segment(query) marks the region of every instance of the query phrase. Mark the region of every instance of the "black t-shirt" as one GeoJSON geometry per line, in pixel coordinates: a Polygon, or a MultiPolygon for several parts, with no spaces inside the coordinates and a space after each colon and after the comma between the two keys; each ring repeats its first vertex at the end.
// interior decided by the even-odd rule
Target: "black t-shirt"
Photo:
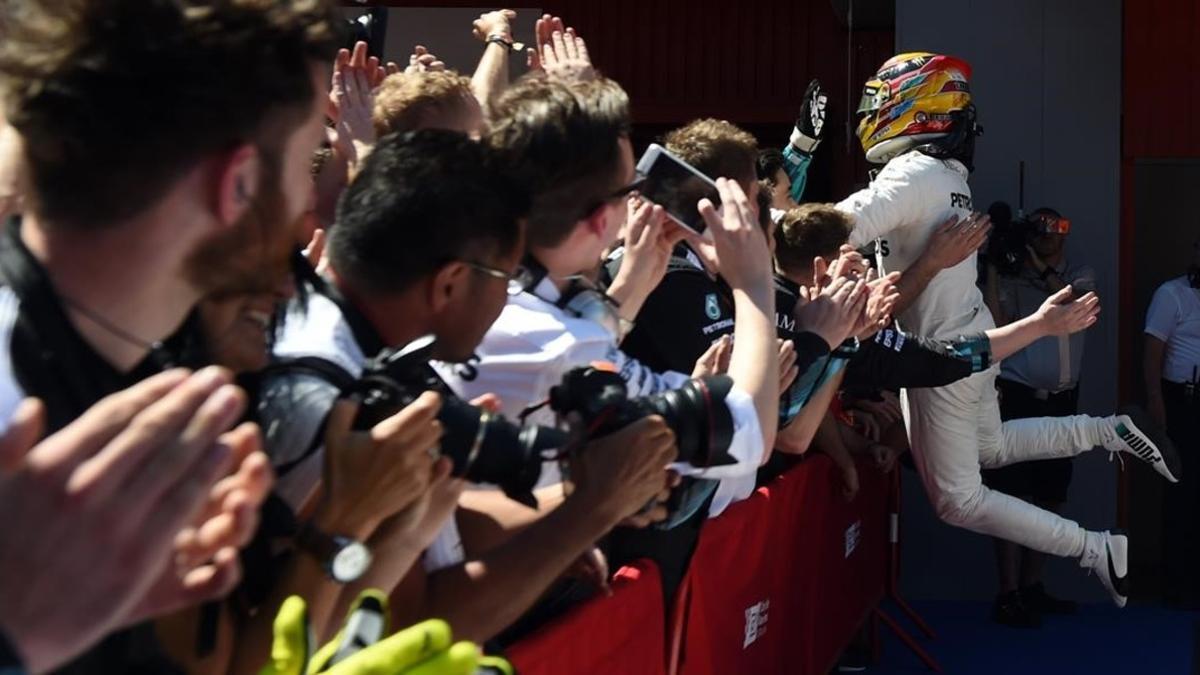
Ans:
{"type": "MultiPolygon", "coordinates": [[[[711,277],[692,259],[690,250],[682,246],[674,252],[667,274],[646,300],[636,319],[634,327],[621,344],[621,350],[657,371],[692,372],[696,361],[716,339],[734,332],[734,307],[729,289],[711,277]]],[[[618,257],[608,268],[614,276],[622,261],[618,257]]]]}
{"type": "MultiPolygon", "coordinates": [[[[9,337],[7,353],[0,356],[7,359],[10,367],[0,378],[0,391],[7,402],[26,396],[41,397],[47,409],[47,433],[52,433],[69,424],[102,398],[172,366],[196,366],[206,362],[198,321],[194,316],[161,347],[126,374],[117,370],[92,348],[70,322],[45,270],[20,240],[20,222],[12,218],[0,236],[0,329],[9,337]]],[[[182,673],[163,653],[151,625],[147,623],[117,632],[56,672],[63,673],[182,673]]]]}

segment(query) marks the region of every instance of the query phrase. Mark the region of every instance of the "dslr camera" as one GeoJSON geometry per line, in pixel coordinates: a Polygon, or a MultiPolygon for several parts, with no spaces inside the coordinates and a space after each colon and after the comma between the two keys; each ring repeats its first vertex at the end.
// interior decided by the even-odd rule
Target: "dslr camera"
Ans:
{"type": "Polygon", "coordinates": [[[1005,223],[996,223],[989,239],[987,250],[987,256],[990,263],[996,266],[998,273],[1003,276],[1013,277],[1018,275],[1028,259],[1027,247],[1037,233],[1037,227],[1030,219],[1022,217],[1005,223]]]}
{"type": "Polygon", "coordinates": [[[660,415],[675,434],[678,447],[677,460],[701,468],[733,464],[738,461],[727,453],[734,434],[732,416],[724,401],[732,386],[732,379],[723,375],[693,379],[681,388],[654,395],[633,399],[628,398],[626,381],[609,364],[595,364],[567,372],[560,384],[551,389],[549,406],[561,417],[581,426],[583,438],[594,438],[607,435],[647,416],[660,415]]]}
{"type": "Polygon", "coordinates": [[[477,483],[488,483],[498,485],[509,498],[533,508],[538,507],[532,491],[540,476],[545,452],[565,446],[568,434],[557,429],[541,426],[522,426],[457,398],[428,365],[437,338],[431,335],[420,338],[399,350],[386,350],[368,362],[361,377],[347,394],[361,403],[353,426],[357,430],[367,430],[406,407],[427,389],[437,391],[444,396],[438,418],[444,428],[439,451],[453,462],[452,475],[477,483]]]}

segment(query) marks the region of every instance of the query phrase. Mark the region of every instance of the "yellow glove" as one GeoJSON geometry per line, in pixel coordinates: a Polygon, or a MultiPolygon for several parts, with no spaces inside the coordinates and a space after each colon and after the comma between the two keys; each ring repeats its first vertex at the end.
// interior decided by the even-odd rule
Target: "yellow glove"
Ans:
{"type": "Polygon", "coordinates": [[[274,623],[274,641],[270,662],[259,675],[414,675],[472,675],[478,673],[513,675],[512,667],[501,659],[481,656],[477,646],[469,642],[453,643],[449,625],[442,620],[432,619],[402,630],[382,640],[377,637],[387,634],[389,613],[386,595],[369,589],[357,598],[337,636],[310,658],[313,642],[305,602],[297,596],[290,597],[283,603],[274,623]]]}
{"type": "Polygon", "coordinates": [[[308,664],[312,641],[308,619],[306,603],[297,596],[291,596],[284,601],[275,619],[273,626],[274,638],[271,653],[271,662],[260,671],[260,675],[303,675],[308,664]]]}
{"type": "Polygon", "coordinates": [[[444,622],[436,619],[423,622],[400,632],[354,655],[327,671],[327,675],[473,675],[479,662],[479,649],[471,642],[461,642],[451,645],[449,626],[444,622]]]}

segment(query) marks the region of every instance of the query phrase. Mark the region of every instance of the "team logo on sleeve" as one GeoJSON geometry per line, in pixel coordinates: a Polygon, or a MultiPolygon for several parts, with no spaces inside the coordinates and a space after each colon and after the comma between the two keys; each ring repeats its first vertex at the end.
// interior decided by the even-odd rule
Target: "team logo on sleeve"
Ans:
{"type": "Polygon", "coordinates": [[[720,318],[721,314],[721,309],[719,304],[717,295],[714,292],[706,295],[705,304],[705,311],[708,318],[712,320],[716,320],[720,318]]]}

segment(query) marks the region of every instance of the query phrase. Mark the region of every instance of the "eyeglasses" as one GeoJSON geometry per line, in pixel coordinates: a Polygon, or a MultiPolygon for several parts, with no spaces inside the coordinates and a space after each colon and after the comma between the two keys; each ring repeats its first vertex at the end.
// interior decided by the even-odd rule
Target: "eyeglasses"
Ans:
{"type": "Polygon", "coordinates": [[[643,176],[638,176],[630,183],[616,190],[594,203],[584,211],[584,215],[587,216],[592,214],[605,205],[615,200],[627,197],[628,195],[641,189],[647,179],[643,176]]]}
{"type": "Polygon", "coordinates": [[[532,278],[531,272],[524,266],[519,266],[511,273],[496,268],[472,261],[459,261],[472,269],[488,276],[506,281],[508,295],[517,295],[526,290],[532,278]]]}

